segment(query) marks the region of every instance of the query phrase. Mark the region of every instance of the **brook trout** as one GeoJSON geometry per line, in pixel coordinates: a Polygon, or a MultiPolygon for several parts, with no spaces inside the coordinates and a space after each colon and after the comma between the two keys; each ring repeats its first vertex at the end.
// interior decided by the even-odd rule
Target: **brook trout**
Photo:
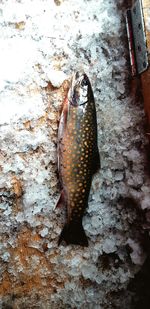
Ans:
{"type": "Polygon", "coordinates": [[[97,143],[97,124],[96,111],[93,93],[89,79],[85,73],[81,72],[76,72],[72,79],[71,86],[68,92],[68,95],[64,103],[59,125],[58,136],[58,168],[62,187],[62,191],[57,205],[64,204],[67,208],[67,221],[59,237],[58,245],[64,240],[68,244],[74,244],[84,246],[88,246],[88,240],[82,225],[82,218],[86,208],[88,205],[88,200],[92,178],[93,175],[97,172],[100,167],[100,158],[97,143]]]}

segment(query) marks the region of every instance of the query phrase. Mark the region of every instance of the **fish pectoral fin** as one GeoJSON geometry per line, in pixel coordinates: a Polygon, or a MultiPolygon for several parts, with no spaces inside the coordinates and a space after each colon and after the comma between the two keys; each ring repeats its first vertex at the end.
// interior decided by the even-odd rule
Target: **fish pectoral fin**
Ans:
{"type": "Polygon", "coordinates": [[[97,171],[98,173],[98,171],[101,167],[100,158],[100,154],[99,153],[98,146],[94,154],[93,161],[93,167],[92,165],[93,170],[93,174],[95,174],[97,171]]]}
{"type": "Polygon", "coordinates": [[[59,207],[65,206],[66,202],[64,191],[65,190],[62,190],[58,200],[54,209],[57,208],[61,208],[59,207]]]}

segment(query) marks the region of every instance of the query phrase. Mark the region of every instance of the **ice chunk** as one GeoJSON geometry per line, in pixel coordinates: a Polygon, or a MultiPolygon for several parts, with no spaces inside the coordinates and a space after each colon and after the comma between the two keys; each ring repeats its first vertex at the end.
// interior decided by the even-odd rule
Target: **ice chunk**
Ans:
{"type": "Polygon", "coordinates": [[[42,237],[45,237],[48,233],[48,228],[46,227],[42,229],[39,233],[42,237]]]}
{"type": "Polygon", "coordinates": [[[3,261],[6,262],[8,262],[10,258],[10,253],[8,252],[6,252],[1,256],[3,261]]]}
{"type": "Polygon", "coordinates": [[[141,203],[141,205],[142,209],[150,209],[150,197],[149,196],[145,196],[141,203]]]}
{"type": "Polygon", "coordinates": [[[137,265],[143,265],[144,262],[146,258],[146,255],[141,246],[137,241],[130,238],[127,240],[127,244],[131,247],[132,251],[132,253],[130,255],[133,263],[137,265]]]}
{"type": "Polygon", "coordinates": [[[116,249],[116,244],[114,239],[108,239],[110,238],[106,239],[105,240],[103,244],[103,251],[106,253],[110,253],[116,251],[117,247],[116,249]]]}
{"type": "Polygon", "coordinates": [[[95,265],[93,264],[90,265],[90,264],[85,265],[87,264],[83,265],[81,270],[82,272],[82,274],[84,278],[93,280],[96,276],[97,272],[97,269],[95,265]]]}
{"type": "Polygon", "coordinates": [[[58,70],[51,70],[53,69],[49,70],[47,73],[47,76],[49,80],[54,87],[59,88],[62,84],[64,81],[65,80],[67,79],[67,75],[63,72],[58,70]]]}
{"type": "Polygon", "coordinates": [[[124,176],[124,173],[119,171],[118,170],[115,174],[115,179],[116,181],[120,181],[123,180],[124,176]]]}
{"type": "Polygon", "coordinates": [[[97,216],[93,216],[91,220],[91,223],[94,228],[99,228],[99,227],[101,224],[101,219],[97,216]]]}

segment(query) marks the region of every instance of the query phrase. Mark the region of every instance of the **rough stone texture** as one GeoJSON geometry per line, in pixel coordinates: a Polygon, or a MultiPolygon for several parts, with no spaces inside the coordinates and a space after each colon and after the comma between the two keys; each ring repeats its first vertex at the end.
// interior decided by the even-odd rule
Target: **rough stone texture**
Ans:
{"type": "Polygon", "coordinates": [[[144,233],[143,228],[148,229],[149,215],[150,181],[146,170],[145,139],[143,126],[144,120],[143,106],[135,92],[131,94],[129,90],[129,73],[124,14],[124,2],[120,0],[89,0],[54,0],[19,0],[2,0],[0,6],[0,150],[0,262],[1,266],[0,281],[1,308],[92,308],[96,309],[115,308],[131,308],[132,293],[127,290],[127,286],[145,261],[146,251],[143,246],[144,233]],[[65,220],[65,210],[53,209],[59,196],[59,185],[57,171],[56,149],[58,124],[61,107],[69,85],[69,79],[73,71],[81,68],[85,69],[90,78],[95,96],[98,120],[98,141],[101,158],[101,170],[93,179],[88,208],[84,218],[84,227],[89,238],[89,248],[81,248],[79,246],[57,247],[57,240],[65,220]],[[143,210],[144,210],[148,221],[143,225],[143,210]]]}

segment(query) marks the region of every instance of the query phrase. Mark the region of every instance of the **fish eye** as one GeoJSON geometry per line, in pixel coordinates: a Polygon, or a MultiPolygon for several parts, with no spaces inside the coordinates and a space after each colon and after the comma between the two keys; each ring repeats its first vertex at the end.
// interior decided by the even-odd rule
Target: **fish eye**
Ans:
{"type": "Polygon", "coordinates": [[[81,86],[87,86],[88,85],[88,81],[84,76],[84,78],[81,83],[81,86]]]}

